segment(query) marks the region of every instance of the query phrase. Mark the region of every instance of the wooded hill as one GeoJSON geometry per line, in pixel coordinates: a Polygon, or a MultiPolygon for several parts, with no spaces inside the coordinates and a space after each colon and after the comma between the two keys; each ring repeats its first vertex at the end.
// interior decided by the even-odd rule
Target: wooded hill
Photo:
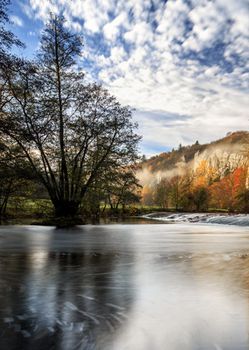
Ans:
{"type": "Polygon", "coordinates": [[[137,174],[143,186],[143,196],[142,203],[148,205],[158,205],[164,208],[171,208],[187,210],[206,210],[210,208],[217,209],[223,209],[233,211],[248,211],[248,198],[249,174],[248,170],[249,162],[249,132],[243,131],[239,131],[228,134],[222,139],[203,145],[198,142],[190,146],[185,146],[179,145],[178,149],[160,154],[142,162],[141,167],[137,174]]]}
{"type": "MultiPolygon", "coordinates": [[[[197,141],[193,145],[183,146],[179,145],[178,149],[168,152],[164,152],[158,155],[152,157],[142,162],[142,168],[146,168],[153,172],[163,171],[167,170],[171,170],[176,167],[178,163],[184,161],[188,163],[194,160],[197,154],[200,154],[205,152],[210,151],[214,153],[218,151],[222,148],[228,152],[232,149],[236,149],[240,155],[245,153],[242,151],[248,150],[249,144],[249,132],[243,131],[237,131],[239,132],[230,133],[223,138],[207,144],[201,144],[197,141]]],[[[249,150],[246,155],[249,157],[249,150]]]]}

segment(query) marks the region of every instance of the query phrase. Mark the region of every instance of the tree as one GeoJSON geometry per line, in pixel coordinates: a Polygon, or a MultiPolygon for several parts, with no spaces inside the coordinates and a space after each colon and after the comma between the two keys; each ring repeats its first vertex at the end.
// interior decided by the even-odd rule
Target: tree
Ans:
{"type": "Polygon", "coordinates": [[[110,208],[110,211],[114,214],[120,214],[122,208],[122,213],[124,213],[126,206],[140,202],[140,192],[141,186],[135,176],[135,166],[131,166],[126,168],[114,169],[105,169],[99,177],[95,179],[88,190],[83,202],[82,214],[87,218],[99,219],[100,215],[105,213],[106,208],[110,208]]]}
{"type": "MultiPolygon", "coordinates": [[[[9,16],[8,18],[7,8],[10,2],[9,0],[0,0],[0,118],[2,109],[8,101],[6,98],[4,91],[6,87],[7,81],[6,77],[4,73],[4,69],[7,65],[11,66],[13,61],[17,58],[10,54],[12,46],[24,47],[20,40],[10,31],[5,28],[6,24],[10,23],[9,16]]],[[[1,123],[1,118],[0,121],[1,123]]]]}
{"type": "Polygon", "coordinates": [[[196,211],[204,211],[208,209],[208,204],[209,196],[208,191],[206,187],[199,187],[194,190],[192,194],[192,199],[195,206],[196,211]]]}
{"type": "Polygon", "coordinates": [[[91,185],[101,174],[105,168],[118,168],[133,162],[137,159],[137,145],[140,138],[134,131],[137,125],[132,122],[132,112],[130,108],[121,106],[118,101],[99,85],[86,83],[82,72],[75,68],[78,59],[82,50],[81,39],[64,27],[64,18],[55,16],[50,19],[43,33],[41,40],[41,49],[35,62],[17,61],[12,65],[5,64],[2,73],[6,80],[6,86],[3,93],[6,103],[2,106],[0,116],[1,120],[0,133],[9,139],[13,140],[22,150],[40,181],[46,188],[54,207],[56,217],[71,217],[77,214],[79,206],[91,185]]]}
{"type": "Polygon", "coordinates": [[[193,210],[193,208],[192,193],[191,193],[193,185],[194,173],[194,172],[189,170],[181,177],[180,186],[180,207],[184,210],[193,210]]]}
{"type": "Polygon", "coordinates": [[[147,158],[145,154],[143,154],[141,158],[141,161],[142,163],[147,161],[147,158]]]}
{"type": "Polygon", "coordinates": [[[123,169],[118,169],[118,171],[112,171],[111,178],[109,175],[109,183],[107,180],[105,188],[106,197],[110,206],[112,210],[117,210],[121,205],[124,212],[126,206],[131,204],[138,203],[140,199],[140,195],[139,191],[142,187],[139,183],[134,173],[134,169],[131,167],[123,169]]]}
{"type": "Polygon", "coordinates": [[[146,185],[144,185],[142,191],[142,204],[146,206],[150,206],[154,205],[153,194],[153,190],[152,186],[146,185]]]}
{"type": "Polygon", "coordinates": [[[6,216],[7,208],[11,196],[16,195],[21,192],[20,189],[24,190],[30,180],[34,180],[34,177],[32,173],[28,163],[23,157],[20,151],[19,147],[17,147],[12,143],[4,143],[2,140],[0,143],[0,218],[6,216]]]}
{"type": "Polygon", "coordinates": [[[176,212],[179,208],[180,193],[179,189],[180,183],[180,176],[178,175],[176,175],[170,179],[170,194],[169,194],[171,201],[171,205],[175,208],[176,212]]]}
{"type": "MultiPolygon", "coordinates": [[[[246,200],[246,187],[247,171],[247,167],[237,167],[234,171],[229,173],[218,181],[214,182],[210,187],[211,198],[213,206],[222,208],[227,209],[232,212],[238,207],[241,207],[243,200],[246,200]]],[[[244,204],[243,206],[245,209],[246,207],[244,204]]]]}
{"type": "Polygon", "coordinates": [[[0,218],[4,217],[6,214],[7,205],[11,194],[15,186],[14,185],[13,187],[15,178],[13,173],[13,169],[11,169],[10,164],[9,160],[8,162],[7,148],[1,141],[0,146],[0,218]]]}
{"type": "Polygon", "coordinates": [[[170,183],[168,179],[166,178],[164,178],[155,186],[154,195],[153,199],[155,204],[159,206],[163,209],[165,209],[169,207],[169,199],[170,187],[170,183]]]}
{"type": "Polygon", "coordinates": [[[244,189],[244,191],[241,191],[237,196],[237,201],[238,209],[246,213],[249,213],[249,189],[244,189]]]}
{"type": "Polygon", "coordinates": [[[2,63],[6,58],[6,56],[9,56],[5,50],[9,51],[13,45],[22,46],[24,46],[21,42],[11,31],[7,30],[6,31],[5,25],[10,22],[7,12],[7,7],[10,3],[10,1],[8,0],[0,0],[0,63],[2,63]]]}

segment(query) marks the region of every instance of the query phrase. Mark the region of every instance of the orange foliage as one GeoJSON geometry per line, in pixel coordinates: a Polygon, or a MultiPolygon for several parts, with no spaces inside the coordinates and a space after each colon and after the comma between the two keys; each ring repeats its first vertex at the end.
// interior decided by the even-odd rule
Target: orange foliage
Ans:
{"type": "Polygon", "coordinates": [[[247,189],[246,185],[249,167],[239,167],[232,172],[221,178],[219,178],[219,169],[212,168],[206,160],[202,160],[199,164],[195,171],[190,172],[182,176],[177,176],[167,179],[162,179],[156,186],[144,186],[142,193],[142,203],[145,205],[159,205],[168,206],[171,208],[181,208],[185,210],[201,210],[196,208],[198,199],[199,197],[198,207],[203,208],[202,204],[207,208],[226,209],[231,211],[240,210],[246,207],[245,202],[242,206],[240,197],[242,198],[247,189]],[[200,203],[203,201],[205,196],[205,203],[200,203]]]}
{"type": "Polygon", "coordinates": [[[203,187],[208,187],[209,185],[213,180],[216,176],[216,172],[215,169],[209,166],[207,161],[206,160],[202,160],[199,164],[194,174],[193,185],[192,183],[193,190],[203,187]]]}
{"type": "Polygon", "coordinates": [[[236,206],[239,193],[245,190],[246,185],[247,169],[242,167],[236,169],[231,173],[224,177],[218,182],[213,183],[209,188],[211,196],[211,201],[213,205],[222,208],[226,208],[230,210],[234,210],[236,206]]]}

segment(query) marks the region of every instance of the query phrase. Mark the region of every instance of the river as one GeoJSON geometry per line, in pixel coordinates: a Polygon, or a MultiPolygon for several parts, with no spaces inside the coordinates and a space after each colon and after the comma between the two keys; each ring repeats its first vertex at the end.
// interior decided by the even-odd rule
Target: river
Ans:
{"type": "Polygon", "coordinates": [[[183,223],[170,224],[141,221],[141,224],[89,225],[66,230],[58,230],[52,227],[32,226],[0,226],[0,350],[48,350],[52,349],[67,350],[81,349],[86,350],[227,350],[249,349],[249,228],[224,225],[183,223]]]}

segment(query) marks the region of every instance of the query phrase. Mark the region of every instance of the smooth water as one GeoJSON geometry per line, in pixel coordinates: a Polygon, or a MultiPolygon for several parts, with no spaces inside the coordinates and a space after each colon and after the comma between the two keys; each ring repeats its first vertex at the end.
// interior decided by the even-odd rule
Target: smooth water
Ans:
{"type": "Polygon", "coordinates": [[[57,230],[51,227],[17,226],[0,227],[0,350],[18,349],[41,350],[57,349],[70,350],[76,349],[123,350],[237,350],[249,348],[249,229],[242,227],[200,224],[171,224],[127,225],[86,226],[70,230],[57,230]]]}

